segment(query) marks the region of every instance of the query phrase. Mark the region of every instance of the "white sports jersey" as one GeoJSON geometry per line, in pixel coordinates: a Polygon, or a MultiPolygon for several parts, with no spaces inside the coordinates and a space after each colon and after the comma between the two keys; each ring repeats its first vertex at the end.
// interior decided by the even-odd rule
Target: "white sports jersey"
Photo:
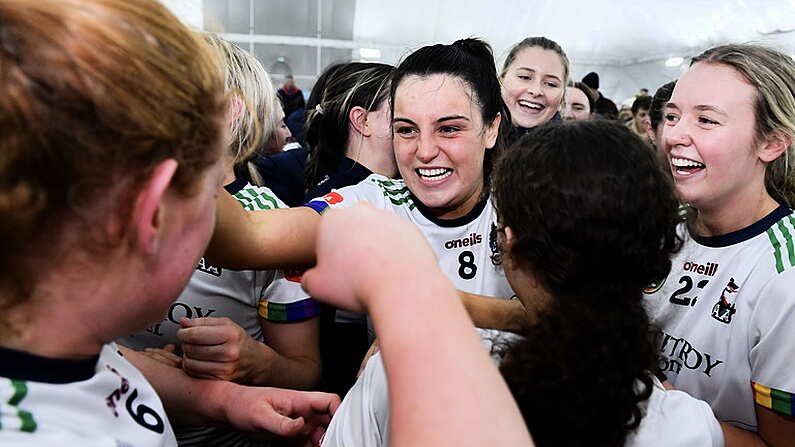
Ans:
{"type": "MultiPolygon", "coordinates": [[[[180,327],[179,318],[227,317],[239,325],[255,340],[264,341],[259,317],[278,322],[300,321],[319,314],[319,304],[308,296],[303,290],[299,280],[285,278],[283,272],[274,270],[262,271],[245,270],[241,271],[225,269],[210,264],[202,257],[188,284],[161,321],[144,331],[120,339],[120,344],[139,350],[150,347],[161,347],[167,343],[179,344],[175,334],[180,327]]],[[[258,210],[287,207],[268,188],[256,186],[247,183],[232,194],[246,210],[258,210]]]]}
{"type": "MultiPolygon", "coordinates": [[[[708,446],[723,447],[722,431],[709,406],[681,391],[666,391],[654,377],[654,386],[651,396],[644,404],[644,416],[638,429],[628,437],[625,446],[630,447],[662,446],[673,447],[708,446]]],[[[389,403],[388,382],[381,355],[377,353],[370,358],[364,370],[337,410],[322,442],[322,447],[366,446],[371,447],[385,447],[389,445],[389,403]]],[[[484,342],[488,348],[493,333],[481,332],[484,342]]]]}
{"type": "Polygon", "coordinates": [[[335,190],[324,196],[313,200],[307,205],[321,212],[328,206],[349,206],[359,202],[367,202],[377,208],[387,209],[415,224],[426,238],[436,254],[440,266],[458,290],[479,295],[500,298],[511,298],[513,294],[501,267],[492,263],[492,256],[498,252],[496,244],[496,215],[490,198],[480,203],[466,216],[452,220],[440,220],[424,214],[402,180],[391,179],[374,173],[359,184],[335,190]]]}
{"type": "Polygon", "coordinates": [[[0,349],[0,445],[53,446],[63,447],[78,446],[133,447],[158,446],[176,446],[175,437],[158,395],[140,372],[123,357],[114,343],[104,345],[98,357],[84,360],[67,360],[41,357],[18,351],[0,349]]]}
{"type": "Polygon", "coordinates": [[[708,238],[692,236],[682,224],[679,230],[685,241],[683,249],[672,258],[672,269],[666,280],[647,289],[646,303],[652,323],[659,329],[657,336],[660,350],[659,367],[675,387],[709,403],[718,419],[748,430],[756,431],[757,425],[754,403],[789,415],[793,415],[793,393],[795,389],[795,370],[791,367],[795,354],[795,271],[795,251],[793,244],[795,221],[789,209],[780,207],[763,219],[748,227],[729,234],[708,238]]]}
{"type": "MultiPolygon", "coordinates": [[[[272,270],[262,271],[244,270],[240,271],[225,269],[210,264],[202,257],[188,284],[162,320],[144,331],[121,338],[118,343],[137,350],[153,347],[161,347],[166,344],[181,345],[175,334],[181,327],[179,323],[180,318],[227,317],[244,329],[255,340],[265,342],[259,317],[270,321],[281,322],[301,321],[319,315],[320,305],[304,292],[299,279],[286,278],[282,271],[272,270]]],[[[259,441],[252,441],[242,435],[233,440],[228,429],[217,427],[177,427],[176,431],[181,446],[201,445],[205,446],[226,445],[264,445],[259,441]]],[[[287,207],[267,188],[237,181],[226,188],[246,210],[260,210],[287,207]]]]}

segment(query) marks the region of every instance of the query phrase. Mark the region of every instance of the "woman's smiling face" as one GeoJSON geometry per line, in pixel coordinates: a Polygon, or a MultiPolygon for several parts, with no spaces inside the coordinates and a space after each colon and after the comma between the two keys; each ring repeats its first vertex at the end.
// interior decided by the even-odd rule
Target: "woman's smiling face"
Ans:
{"type": "Polygon", "coordinates": [[[560,56],[554,51],[536,47],[527,47],[517,52],[515,58],[508,67],[501,78],[503,99],[511,113],[513,125],[528,128],[532,128],[549,121],[560,108],[564,93],[564,66],[560,56]]]}
{"type": "Polygon", "coordinates": [[[478,203],[484,188],[483,168],[485,151],[495,145],[500,119],[499,115],[490,123],[483,123],[481,108],[470,86],[460,78],[448,75],[436,74],[428,76],[408,76],[402,80],[395,91],[393,124],[394,148],[399,170],[410,191],[438,218],[452,219],[464,216],[478,203]]]}

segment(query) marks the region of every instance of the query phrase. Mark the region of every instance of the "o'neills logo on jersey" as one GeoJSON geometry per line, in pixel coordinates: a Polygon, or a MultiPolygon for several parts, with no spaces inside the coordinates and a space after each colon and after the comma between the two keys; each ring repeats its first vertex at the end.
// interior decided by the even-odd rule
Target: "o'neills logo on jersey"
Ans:
{"type": "Polygon", "coordinates": [[[717,271],[718,267],[718,263],[713,263],[699,264],[687,261],[683,264],[683,270],[694,273],[702,274],[708,276],[714,276],[717,271]]]}
{"type": "Polygon", "coordinates": [[[473,246],[482,242],[482,236],[475,233],[473,233],[468,236],[464,238],[451,240],[445,242],[444,247],[447,249],[451,249],[464,247],[473,246]]]}

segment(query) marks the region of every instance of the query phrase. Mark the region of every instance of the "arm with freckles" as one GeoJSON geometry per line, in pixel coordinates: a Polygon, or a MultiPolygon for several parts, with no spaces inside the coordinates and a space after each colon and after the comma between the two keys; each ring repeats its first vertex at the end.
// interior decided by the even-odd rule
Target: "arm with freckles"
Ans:
{"type": "Polygon", "coordinates": [[[333,394],[284,390],[275,388],[242,386],[228,381],[199,379],[189,376],[180,369],[155,360],[139,352],[119,346],[125,358],[141,371],[159,395],[171,422],[177,425],[225,425],[241,431],[283,437],[302,436],[316,440],[323,432],[339,403],[339,397],[333,394]]]}
{"type": "Polygon", "coordinates": [[[245,211],[231,195],[222,192],[217,199],[215,230],[205,255],[210,263],[232,269],[244,269],[261,270],[288,267],[304,267],[314,263],[314,249],[316,231],[320,218],[317,212],[307,207],[253,211],[245,211]]]}

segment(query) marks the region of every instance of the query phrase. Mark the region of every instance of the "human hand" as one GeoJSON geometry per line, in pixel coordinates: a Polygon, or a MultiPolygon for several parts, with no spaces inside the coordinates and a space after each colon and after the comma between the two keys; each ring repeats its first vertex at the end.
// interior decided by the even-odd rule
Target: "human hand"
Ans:
{"type": "Polygon", "coordinates": [[[258,342],[250,337],[239,325],[227,318],[204,317],[192,319],[183,318],[179,321],[183,328],[177,331],[176,336],[182,343],[183,356],[182,361],[182,368],[191,376],[204,378],[226,380],[237,382],[247,382],[257,363],[258,342]]]}
{"type": "Polygon", "coordinates": [[[315,392],[305,392],[266,387],[249,387],[234,384],[233,392],[229,396],[225,417],[229,425],[238,430],[266,439],[271,439],[275,436],[289,438],[299,446],[319,446],[322,437],[333,415],[340,403],[340,398],[334,394],[315,392]]]}
{"type": "Polygon", "coordinates": [[[147,348],[140,353],[152,359],[173,367],[180,368],[182,367],[182,357],[175,354],[176,346],[173,344],[167,344],[160,348],[147,348]]]}
{"type": "Polygon", "coordinates": [[[319,227],[316,246],[317,254],[317,265],[303,274],[303,284],[308,293],[336,307],[359,313],[365,313],[377,293],[392,289],[399,291],[407,283],[438,269],[435,257],[425,239],[416,227],[409,222],[385,211],[377,210],[366,204],[360,204],[349,208],[332,210],[323,216],[319,227]]]}

